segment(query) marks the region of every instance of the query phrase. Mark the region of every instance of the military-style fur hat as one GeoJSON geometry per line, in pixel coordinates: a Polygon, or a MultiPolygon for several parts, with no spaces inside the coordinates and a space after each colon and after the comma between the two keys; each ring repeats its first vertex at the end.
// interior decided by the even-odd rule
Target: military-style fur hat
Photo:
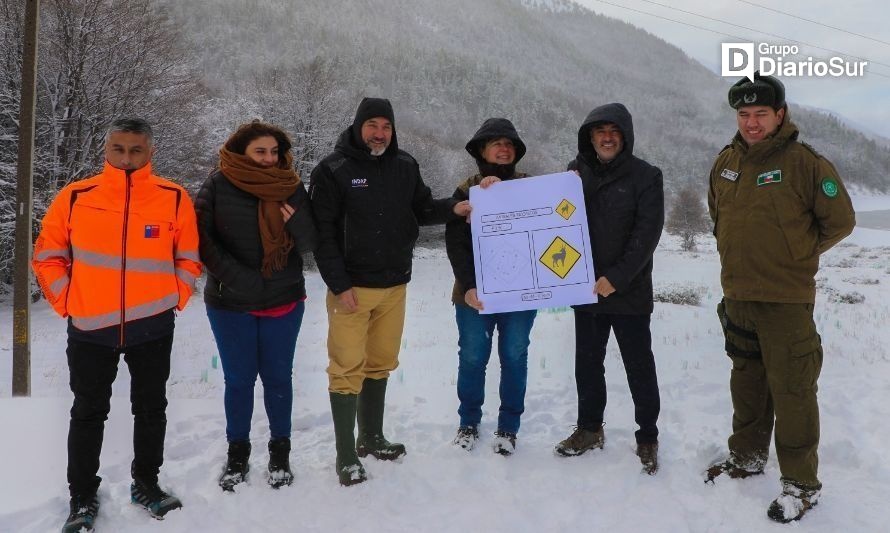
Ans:
{"type": "Polygon", "coordinates": [[[754,74],[754,83],[746,77],[741,79],[730,88],[728,95],[729,105],[735,109],[750,105],[758,105],[769,106],[776,110],[785,107],[785,89],[781,81],[772,76],[761,76],[757,70],[754,74]]]}

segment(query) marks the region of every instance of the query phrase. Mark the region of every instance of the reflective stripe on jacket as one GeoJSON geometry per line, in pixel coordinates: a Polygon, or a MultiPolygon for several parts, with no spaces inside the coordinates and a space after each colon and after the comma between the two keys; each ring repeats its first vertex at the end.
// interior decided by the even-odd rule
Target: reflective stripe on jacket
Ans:
{"type": "Polygon", "coordinates": [[[67,185],[55,198],[46,213],[35,247],[32,266],[45,297],[62,317],[71,317],[72,325],[81,330],[92,331],[156,315],[172,308],[183,309],[192,293],[201,270],[198,253],[198,236],[195,213],[191,200],[183,187],[151,174],[151,165],[132,171],[117,169],[106,163],[101,174],[67,185]]]}

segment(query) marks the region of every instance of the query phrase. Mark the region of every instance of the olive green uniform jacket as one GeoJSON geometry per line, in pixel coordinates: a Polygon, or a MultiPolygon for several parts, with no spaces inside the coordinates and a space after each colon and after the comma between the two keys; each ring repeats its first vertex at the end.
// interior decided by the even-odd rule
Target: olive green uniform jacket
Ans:
{"type": "Polygon", "coordinates": [[[721,280],[725,297],[733,300],[785,303],[815,303],[815,275],[818,269],[819,256],[852,232],[855,225],[855,214],[848,194],[834,166],[808,146],[797,141],[798,131],[786,112],[784,123],[775,135],[749,147],[739,133],[718,156],[711,171],[708,201],[722,267],[721,280]]]}

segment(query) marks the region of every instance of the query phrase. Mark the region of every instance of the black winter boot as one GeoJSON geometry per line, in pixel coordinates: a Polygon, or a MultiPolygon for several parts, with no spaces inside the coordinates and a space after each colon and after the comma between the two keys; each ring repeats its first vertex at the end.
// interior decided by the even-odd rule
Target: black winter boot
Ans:
{"type": "Polygon", "coordinates": [[[384,414],[385,396],[388,378],[378,379],[372,379],[366,378],[363,383],[363,387],[358,399],[358,423],[359,433],[356,445],[356,449],[359,457],[365,457],[370,454],[379,460],[394,460],[406,455],[405,445],[399,443],[390,443],[383,435],[382,429],[384,414]]]}
{"type": "Polygon", "coordinates": [[[269,454],[269,465],[268,463],[269,476],[268,483],[274,488],[278,488],[291,485],[293,477],[289,462],[289,455],[291,448],[291,443],[289,438],[285,437],[271,439],[268,444],[269,454]]]}
{"type": "Polygon", "coordinates": [[[219,479],[219,485],[225,491],[230,492],[234,492],[234,487],[246,480],[246,476],[249,470],[249,458],[251,450],[251,445],[249,441],[238,441],[234,442],[229,442],[227,457],[227,462],[223,472],[219,479]]]}
{"type": "Polygon", "coordinates": [[[357,484],[367,480],[367,475],[356,453],[354,432],[355,426],[358,396],[354,394],[343,394],[330,392],[330,400],[335,433],[335,439],[337,455],[336,462],[336,469],[340,484],[346,486],[357,484]]]}

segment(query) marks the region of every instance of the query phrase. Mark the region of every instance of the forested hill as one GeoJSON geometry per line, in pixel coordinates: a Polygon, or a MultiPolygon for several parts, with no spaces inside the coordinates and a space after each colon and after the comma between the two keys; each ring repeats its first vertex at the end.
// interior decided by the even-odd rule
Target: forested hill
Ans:
{"type": "MultiPolygon", "coordinates": [[[[170,19],[181,28],[217,105],[204,118],[213,142],[218,143],[236,122],[258,116],[281,123],[306,138],[301,157],[304,169],[310,168],[332,145],[334,134],[349,120],[361,95],[387,96],[393,100],[401,145],[420,160],[424,174],[439,194],[450,192],[457,181],[473,169],[462,147],[485,117],[504,116],[514,121],[530,149],[522,166],[532,173],[561,170],[576,151],[576,129],[590,108],[612,101],[625,102],[635,118],[636,153],[663,168],[670,189],[687,180],[703,180],[716,153],[728,142],[735,130],[734,115],[725,102],[728,83],[673,46],[644,31],[561,0],[191,0],[187,2],[164,0],[170,19]]],[[[833,161],[848,181],[865,187],[886,190],[890,152],[831,116],[794,107],[792,98],[791,115],[801,128],[802,138],[833,161]]]]}
{"type": "MultiPolygon", "coordinates": [[[[721,79],[678,49],[628,24],[598,15],[567,0],[45,0],[41,2],[34,170],[34,228],[62,186],[95,173],[102,166],[105,131],[117,116],[142,115],[155,125],[157,152],[153,160],[155,171],[195,190],[217,162],[219,146],[238,124],[258,117],[279,124],[293,135],[296,166],[304,178],[333,146],[338,133],[348,124],[362,95],[384,96],[394,101],[400,145],[419,159],[424,177],[438,195],[446,195],[475,168],[462,147],[485,118],[499,115],[513,120],[530,149],[519,169],[535,174],[562,170],[576,152],[576,129],[592,107],[617,100],[626,104],[635,118],[636,153],[664,169],[668,197],[687,181],[703,192],[710,163],[735,132],[735,120],[725,95],[732,80],[721,79]]],[[[25,1],[0,0],[0,121],[0,294],[11,281],[17,208],[15,186],[25,1]]],[[[889,190],[890,146],[873,142],[839,117],[795,107],[792,99],[791,116],[801,127],[803,139],[832,160],[849,184],[865,189],[889,190]]]]}

